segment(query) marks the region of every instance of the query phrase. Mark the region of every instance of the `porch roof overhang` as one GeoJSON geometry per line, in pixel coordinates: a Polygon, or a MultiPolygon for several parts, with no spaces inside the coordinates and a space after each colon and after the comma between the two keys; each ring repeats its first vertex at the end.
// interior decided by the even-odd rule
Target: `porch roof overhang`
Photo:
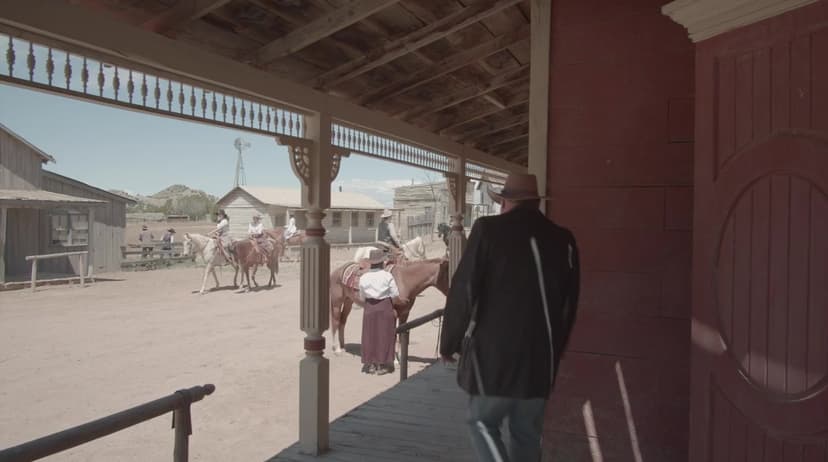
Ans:
{"type": "Polygon", "coordinates": [[[125,60],[277,102],[299,112],[325,111],[335,120],[507,172],[525,170],[528,154],[527,144],[529,101],[529,0],[482,0],[465,5],[455,0],[394,1],[384,0],[305,0],[287,3],[262,0],[183,1],[175,3],[148,0],[143,2],[11,0],[5,3],[0,24],[28,33],[93,50],[116,65],[125,60]],[[516,140],[504,146],[502,139],[516,140]]]}
{"type": "Polygon", "coordinates": [[[90,199],[47,191],[38,189],[32,190],[16,190],[0,189],[0,206],[11,208],[43,208],[66,207],[100,207],[106,205],[105,201],[90,199]]]}

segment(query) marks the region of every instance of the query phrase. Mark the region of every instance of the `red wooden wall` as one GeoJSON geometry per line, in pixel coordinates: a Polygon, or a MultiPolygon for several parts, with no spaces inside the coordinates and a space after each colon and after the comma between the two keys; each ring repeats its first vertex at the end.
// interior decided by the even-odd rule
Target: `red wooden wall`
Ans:
{"type": "Polygon", "coordinates": [[[551,47],[549,189],[549,216],[575,232],[582,253],[583,293],[576,330],[561,369],[558,385],[548,406],[545,430],[545,459],[555,461],[686,461],[688,431],[692,193],[693,171],[693,115],[694,49],[684,29],[659,12],[664,0],[553,0],[551,47]]]}
{"type": "Polygon", "coordinates": [[[823,1],[697,44],[697,72],[694,277],[690,461],[823,462],[828,460],[828,228],[828,10],[828,0],[823,1]]]}

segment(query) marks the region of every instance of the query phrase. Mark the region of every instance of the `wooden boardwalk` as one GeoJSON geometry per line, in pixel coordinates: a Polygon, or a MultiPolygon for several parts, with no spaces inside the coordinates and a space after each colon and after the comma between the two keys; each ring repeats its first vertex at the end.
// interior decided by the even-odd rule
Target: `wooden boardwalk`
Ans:
{"type": "Polygon", "coordinates": [[[465,421],[467,396],[456,384],[455,377],[456,371],[439,363],[431,366],[347,413],[332,423],[330,430],[330,451],[317,457],[300,454],[296,443],[272,458],[267,462],[300,462],[323,461],[352,462],[377,462],[398,461],[403,462],[444,461],[461,462],[474,460],[466,431],[465,421]]]}

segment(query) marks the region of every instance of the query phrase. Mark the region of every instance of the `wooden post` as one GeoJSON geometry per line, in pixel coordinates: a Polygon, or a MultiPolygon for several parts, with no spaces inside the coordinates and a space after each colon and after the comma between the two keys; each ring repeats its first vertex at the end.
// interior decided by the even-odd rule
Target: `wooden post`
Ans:
{"type": "Polygon", "coordinates": [[[410,339],[408,330],[399,334],[400,348],[400,381],[407,379],[408,375],[408,355],[409,343],[410,339]]]}
{"type": "Polygon", "coordinates": [[[449,238],[449,275],[450,281],[459,264],[459,262],[465,249],[466,239],[464,228],[465,194],[466,181],[465,170],[465,159],[459,158],[454,161],[453,172],[447,175],[448,189],[450,194],[451,232],[449,238]]]}
{"type": "MultiPolygon", "coordinates": [[[[528,166],[528,173],[535,174],[541,195],[547,195],[547,166],[549,122],[550,50],[551,34],[551,2],[547,0],[531,0],[530,6],[531,26],[530,52],[531,56],[530,83],[528,166]]],[[[540,206],[541,212],[546,213],[546,202],[542,200],[540,206]]]]}
{"type": "Polygon", "coordinates": [[[175,430],[174,437],[174,462],[187,462],[189,450],[189,437],[192,433],[190,405],[188,404],[178,409],[173,410],[173,426],[175,430]]]}
{"type": "Polygon", "coordinates": [[[5,246],[7,233],[7,207],[0,207],[0,285],[6,282],[5,246]]]}
{"type": "Polygon", "coordinates": [[[300,327],[306,334],[304,341],[305,357],[300,361],[299,428],[299,441],[300,451],[307,454],[318,455],[327,451],[329,444],[329,360],[324,357],[325,343],[324,332],[329,328],[329,295],[330,247],[324,238],[326,231],[323,224],[326,209],[330,208],[331,182],[335,175],[331,139],[331,117],[327,114],[319,113],[306,118],[307,136],[310,140],[277,138],[278,142],[288,145],[292,169],[302,183],[302,203],[307,215],[306,238],[302,245],[300,293],[301,316],[300,327]]]}
{"type": "Polygon", "coordinates": [[[86,259],[87,255],[81,254],[79,256],[79,275],[81,288],[86,286],[85,281],[84,273],[86,272],[86,259]]]}
{"type": "MultiPolygon", "coordinates": [[[[88,253],[86,261],[88,265],[87,267],[82,266],[80,270],[82,273],[85,269],[87,278],[92,278],[94,273],[95,249],[94,245],[95,239],[94,240],[95,224],[95,210],[91,206],[88,210],[88,228],[87,247],[88,253]]],[[[83,283],[83,275],[81,275],[81,280],[83,283]]]]}
{"type": "Polygon", "coordinates": [[[37,258],[32,260],[31,281],[31,291],[33,292],[35,291],[37,274],[37,266],[38,262],[37,258]]]}

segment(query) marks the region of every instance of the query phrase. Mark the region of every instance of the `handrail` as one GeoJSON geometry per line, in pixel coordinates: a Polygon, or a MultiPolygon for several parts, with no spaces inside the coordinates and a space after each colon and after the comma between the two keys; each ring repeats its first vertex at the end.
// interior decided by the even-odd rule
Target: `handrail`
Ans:
{"type": "Polygon", "coordinates": [[[215,387],[212,383],[187,389],[179,390],[172,394],[96,420],[49,435],[6,449],[0,450],[0,462],[26,462],[40,459],[114,433],[167,413],[173,411],[173,428],[175,428],[174,462],[186,462],[188,458],[189,436],[192,432],[190,410],[190,405],[213,393],[215,387]]]}
{"type": "Polygon", "coordinates": [[[36,288],[36,283],[38,262],[43,259],[73,256],[79,256],[79,276],[81,286],[85,287],[85,279],[90,277],[91,274],[84,275],[85,272],[90,272],[92,266],[90,265],[89,269],[85,269],[89,251],[74,251],[57,253],[26,256],[24,260],[32,262],[31,275],[31,291],[34,292],[36,288]]]}
{"type": "Polygon", "coordinates": [[[400,348],[400,382],[408,378],[408,358],[409,336],[411,330],[433,320],[441,317],[444,312],[444,307],[426,315],[407,322],[400,325],[396,328],[396,332],[399,336],[400,348]]]}

